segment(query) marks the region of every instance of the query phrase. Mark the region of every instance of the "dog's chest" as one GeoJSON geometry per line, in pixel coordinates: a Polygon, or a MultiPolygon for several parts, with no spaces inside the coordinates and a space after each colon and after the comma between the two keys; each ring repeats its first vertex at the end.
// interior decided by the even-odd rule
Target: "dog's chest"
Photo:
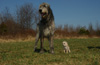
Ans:
{"type": "Polygon", "coordinates": [[[51,26],[49,26],[41,25],[40,28],[40,34],[42,34],[44,36],[49,36],[51,33],[51,26]]]}
{"type": "Polygon", "coordinates": [[[51,27],[47,27],[49,28],[46,28],[43,30],[44,36],[49,36],[51,34],[50,30],[51,32],[51,27]]]}

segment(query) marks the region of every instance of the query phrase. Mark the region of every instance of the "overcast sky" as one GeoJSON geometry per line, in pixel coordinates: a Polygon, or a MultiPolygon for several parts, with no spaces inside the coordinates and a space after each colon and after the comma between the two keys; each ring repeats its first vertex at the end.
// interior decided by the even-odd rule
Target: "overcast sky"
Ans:
{"type": "Polygon", "coordinates": [[[5,7],[8,7],[11,13],[12,13],[13,15],[16,10],[16,6],[20,6],[27,3],[32,3],[34,7],[39,8],[39,5],[44,2],[48,3],[48,5],[49,3],[51,7],[55,18],[55,24],[58,25],[65,25],[65,24],[77,26],[78,25],[84,26],[88,26],[90,22],[94,25],[95,28],[95,24],[98,22],[100,25],[100,0],[0,0],[0,13],[2,13],[4,11],[5,7]]]}

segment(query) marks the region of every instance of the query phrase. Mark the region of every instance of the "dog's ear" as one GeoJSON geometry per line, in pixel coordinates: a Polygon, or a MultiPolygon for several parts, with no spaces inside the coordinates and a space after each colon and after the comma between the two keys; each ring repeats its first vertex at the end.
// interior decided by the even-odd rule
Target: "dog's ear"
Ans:
{"type": "Polygon", "coordinates": [[[50,5],[49,4],[45,5],[49,8],[50,8],[50,5]]]}
{"type": "Polygon", "coordinates": [[[48,8],[51,6],[47,3],[43,2],[42,4],[46,5],[44,6],[48,8]]]}
{"type": "Polygon", "coordinates": [[[46,7],[50,7],[51,6],[47,3],[44,3],[46,7]]]}

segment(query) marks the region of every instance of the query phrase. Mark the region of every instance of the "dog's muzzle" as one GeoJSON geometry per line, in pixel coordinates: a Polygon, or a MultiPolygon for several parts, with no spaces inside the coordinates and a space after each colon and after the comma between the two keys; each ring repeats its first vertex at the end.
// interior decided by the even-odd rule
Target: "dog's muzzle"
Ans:
{"type": "Polygon", "coordinates": [[[47,17],[47,13],[46,12],[42,12],[42,9],[39,9],[39,13],[41,14],[42,18],[46,18],[47,17]]]}

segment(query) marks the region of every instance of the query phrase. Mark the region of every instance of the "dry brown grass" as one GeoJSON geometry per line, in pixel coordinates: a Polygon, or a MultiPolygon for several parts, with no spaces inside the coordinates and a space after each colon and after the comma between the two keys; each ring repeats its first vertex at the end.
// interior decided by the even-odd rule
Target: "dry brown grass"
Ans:
{"type": "Polygon", "coordinates": [[[70,39],[74,38],[78,39],[82,39],[95,38],[100,38],[100,37],[95,36],[89,37],[88,35],[80,36],[69,36],[65,37],[67,36],[58,35],[53,38],[58,39],[70,39]]]}
{"type": "Polygon", "coordinates": [[[35,39],[35,37],[29,36],[25,38],[21,37],[17,38],[10,38],[4,39],[6,38],[0,38],[0,42],[23,42],[30,41],[34,41],[35,39]]]}
{"type": "MultiPolygon", "coordinates": [[[[0,37],[0,42],[20,42],[33,41],[35,40],[35,37],[29,36],[25,37],[23,37],[11,38],[7,37],[9,38],[0,37]]],[[[79,39],[83,39],[94,38],[98,38],[100,37],[92,36],[94,37],[84,36],[72,36],[74,37],[70,36],[66,37],[58,35],[53,37],[55,38],[53,39],[76,39],[74,38],[79,39]]]]}

